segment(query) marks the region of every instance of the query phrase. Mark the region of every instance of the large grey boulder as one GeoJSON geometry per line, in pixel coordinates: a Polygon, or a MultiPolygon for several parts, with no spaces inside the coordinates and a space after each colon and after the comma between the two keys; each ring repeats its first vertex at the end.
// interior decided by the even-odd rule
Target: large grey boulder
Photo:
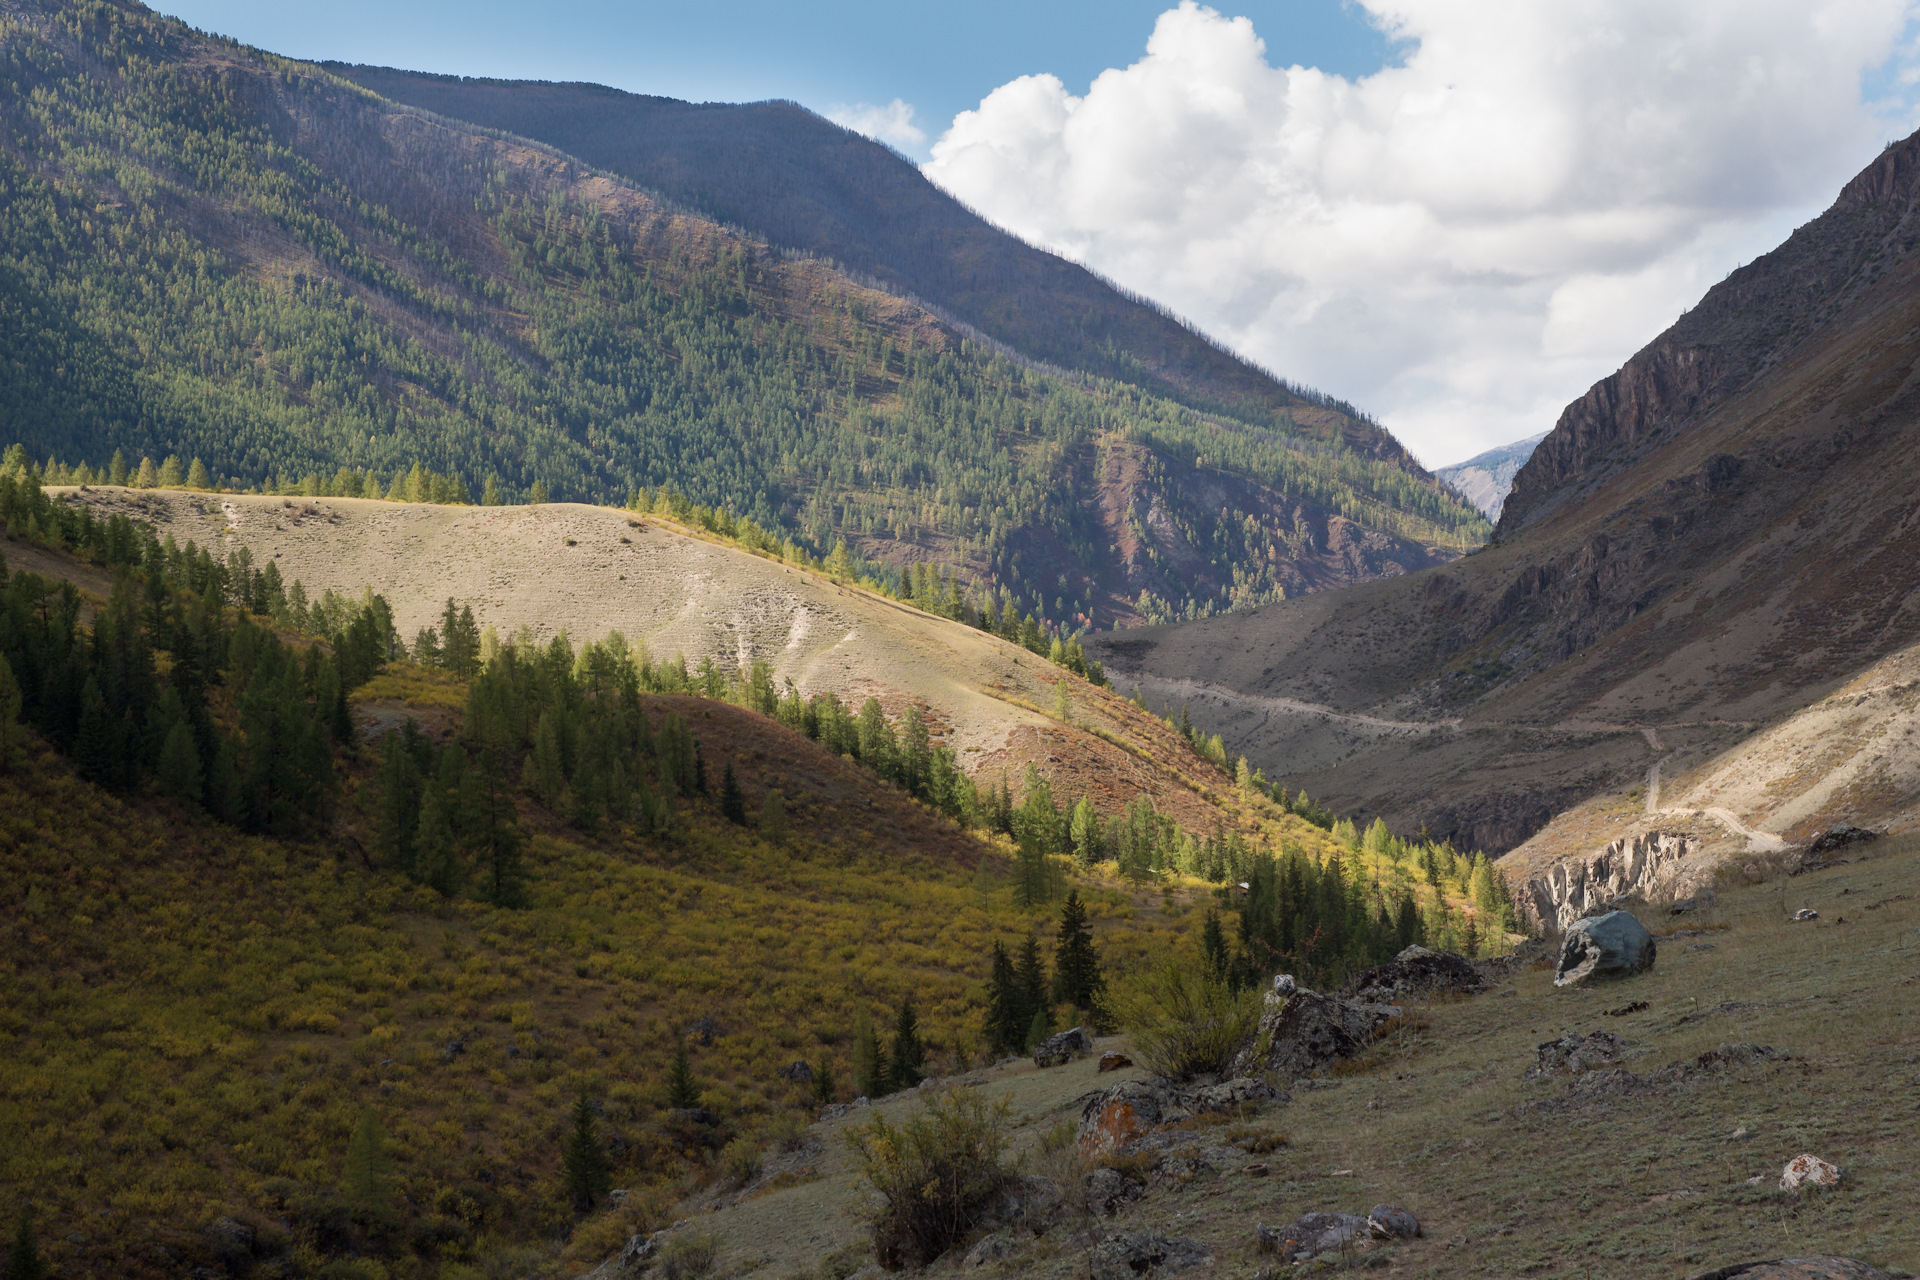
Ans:
{"type": "Polygon", "coordinates": [[[1624,911],[1611,911],[1601,916],[1580,920],[1569,926],[1561,947],[1554,982],[1558,988],[1592,981],[1624,977],[1650,969],[1656,961],[1656,945],[1652,936],[1634,916],[1624,911]]]}
{"type": "Polygon", "coordinates": [[[1093,1049],[1092,1041],[1083,1027],[1076,1027],[1054,1034],[1034,1048],[1033,1057],[1037,1067],[1046,1068],[1064,1065],[1075,1058],[1090,1055],[1093,1049]]]}
{"type": "Polygon", "coordinates": [[[1387,963],[1362,971],[1349,980],[1340,993],[1343,998],[1370,1003],[1394,1004],[1406,998],[1429,996],[1438,993],[1476,994],[1487,989],[1487,979],[1473,962],[1455,953],[1437,952],[1418,946],[1409,946],[1387,963]]]}
{"type": "Polygon", "coordinates": [[[1283,1261],[1291,1263],[1306,1261],[1323,1253],[1334,1251],[1367,1238],[1369,1231],[1369,1218],[1342,1212],[1310,1212],[1283,1226],[1271,1227],[1255,1223],[1256,1247],[1263,1253],[1277,1253],[1283,1261]]]}

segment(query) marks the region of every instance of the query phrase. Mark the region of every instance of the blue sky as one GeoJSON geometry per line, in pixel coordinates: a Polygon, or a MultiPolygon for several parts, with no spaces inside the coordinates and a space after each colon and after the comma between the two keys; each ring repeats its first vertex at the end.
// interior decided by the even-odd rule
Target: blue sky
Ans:
{"type": "MultiPolygon", "coordinates": [[[[905,148],[920,159],[957,112],[973,107],[995,87],[1024,74],[1051,71],[1080,93],[1101,70],[1135,61],[1167,0],[976,0],[964,5],[903,4],[878,0],[711,0],[705,3],[614,3],[609,0],[513,0],[330,0],[325,4],[253,0],[158,0],[156,8],[201,28],[285,55],[492,77],[592,81],[634,91],[699,101],[793,99],[824,113],[836,107],[905,101],[927,143],[905,148]]],[[[1301,63],[1352,77],[1373,71],[1394,55],[1392,45],[1357,6],[1338,0],[1256,0],[1221,8],[1253,19],[1278,64],[1301,63]]]]}

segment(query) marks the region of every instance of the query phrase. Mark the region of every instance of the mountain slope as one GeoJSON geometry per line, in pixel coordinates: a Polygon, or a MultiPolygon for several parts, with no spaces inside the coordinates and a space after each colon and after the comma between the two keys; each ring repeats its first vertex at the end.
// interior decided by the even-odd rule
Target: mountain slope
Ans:
{"type": "Polygon", "coordinates": [[[0,431],[27,444],[38,465],[52,454],[105,471],[112,453],[195,458],[239,485],[359,495],[416,463],[463,478],[467,491],[621,502],[636,488],[670,485],[709,506],[726,507],[824,555],[839,541],[887,566],[941,562],[1057,625],[1188,615],[1446,560],[1484,536],[1484,521],[1404,463],[1336,447],[1268,415],[1250,424],[1087,375],[1058,376],[1001,353],[917,305],[689,213],[548,147],[384,101],[321,70],[205,36],[123,0],[26,0],[0,19],[0,431]]]}
{"type": "MultiPolygon", "coordinates": [[[[1879,660],[1920,642],[1920,508],[1915,482],[1920,395],[1920,136],[1894,146],[1783,247],[1738,272],[1623,370],[1569,410],[1519,475],[1495,545],[1439,570],[1187,627],[1124,634],[1089,647],[1120,681],[1208,700],[1202,718],[1272,771],[1302,781],[1340,806],[1381,812],[1490,849],[1511,848],[1582,797],[1636,786],[1655,759],[1683,750],[1675,770],[1699,764],[1758,724],[1797,714],[1879,660]]],[[[1817,804],[1744,810],[1744,822],[1790,813],[1793,831],[1834,820],[1873,821],[1913,802],[1898,781],[1834,794],[1817,804]]]]}
{"type": "Polygon", "coordinates": [[[1436,470],[1435,477],[1451,486],[1491,520],[1498,521],[1515,476],[1546,434],[1541,434],[1482,453],[1462,463],[1436,470]]]}
{"type": "Polygon", "coordinates": [[[442,76],[381,67],[326,64],[333,71],[395,101],[542,141],[776,244],[822,255],[895,291],[913,295],[1033,359],[1125,382],[1263,425],[1283,425],[1418,470],[1397,440],[1344,405],[1283,385],[1141,300],[1126,295],[1084,269],[1000,231],[935,186],[899,154],[791,103],[696,104],[593,85],[442,76]]]}

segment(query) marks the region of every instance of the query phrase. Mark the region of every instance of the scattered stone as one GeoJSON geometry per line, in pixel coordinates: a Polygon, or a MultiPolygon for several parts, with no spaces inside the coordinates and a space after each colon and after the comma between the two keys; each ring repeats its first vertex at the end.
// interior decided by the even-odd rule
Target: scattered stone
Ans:
{"type": "Polygon", "coordinates": [[[1341,992],[1343,998],[1373,1003],[1392,1004],[1406,998],[1443,993],[1476,994],[1486,990],[1489,982],[1472,961],[1453,953],[1435,952],[1419,946],[1409,946],[1388,963],[1362,971],[1350,979],[1341,992]]]}
{"type": "Polygon", "coordinates": [[[1034,1049],[1033,1058],[1038,1067],[1046,1068],[1064,1065],[1073,1059],[1091,1054],[1093,1047],[1091,1038],[1082,1027],[1074,1027],[1051,1036],[1034,1049]]]}
{"type": "Polygon", "coordinates": [[[1284,1260],[1292,1262],[1306,1261],[1320,1254],[1338,1249],[1365,1236],[1369,1231],[1369,1219],[1342,1212],[1310,1212],[1284,1226],[1272,1227],[1255,1224],[1256,1246],[1261,1253],[1276,1253],[1284,1260]]]}
{"type": "Polygon", "coordinates": [[[816,1116],[816,1121],[823,1122],[834,1120],[850,1114],[856,1110],[870,1106],[869,1100],[864,1097],[858,1097],[852,1103],[832,1104],[822,1107],[816,1116]]]}
{"type": "Polygon", "coordinates": [[[1655,963],[1657,947],[1652,936],[1636,918],[1626,911],[1611,911],[1603,915],[1575,922],[1568,929],[1562,943],[1554,981],[1556,987],[1572,986],[1592,980],[1617,978],[1648,970],[1655,963]]]}
{"type": "Polygon", "coordinates": [[[1214,1085],[1185,1089],[1162,1077],[1130,1081],[1092,1095],[1082,1108],[1075,1146],[1083,1161],[1094,1164],[1160,1126],[1190,1119],[1197,1115],[1242,1113],[1269,1101],[1288,1098],[1256,1078],[1239,1077],[1214,1085]]]}
{"type": "Polygon", "coordinates": [[[1066,1191],[1057,1181],[1034,1175],[1023,1175],[1010,1178],[976,1211],[975,1224],[990,1228],[1018,1228],[1032,1234],[1041,1234],[1061,1217],[1066,1204],[1066,1191]]]}
{"type": "Polygon", "coordinates": [[[1186,1110],[1196,1115],[1244,1112],[1249,1107],[1256,1108],[1269,1101],[1284,1100],[1284,1096],[1261,1080],[1240,1076],[1218,1084],[1191,1089],[1181,1094],[1177,1102],[1186,1110]]]}
{"type": "Polygon", "coordinates": [[[1134,1061],[1125,1054],[1115,1051],[1109,1051],[1102,1054],[1097,1063],[1097,1073],[1105,1073],[1132,1066],[1134,1061]]]}
{"type": "Polygon", "coordinates": [[[1738,1043],[1724,1043],[1698,1056],[1694,1065],[1701,1070],[1714,1070],[1756,1065],[1762,1062],[1790,1059],[1793,1055],[1789,1052],[1770,1046],[1742,1042],[1738,1043]]]}
{"type": "Polygon", "coordinates": [[[600,1265],[584,1276],[581,1280],[621,1280],[640,1275],[657,1256],[669,1232],[661,1231],[650,1234],[633,1233],[619,1253],[608,1256],[600,1265]]]}
{"type": "Polygon", "coordinates": [[[1349,1177],[1353,1176],[1353,1170],[1349,1169],[1336,1169],[1331,1171],[1330,1176],[1335,1177],[1349,1177]]]}
{"type": "Polygon", "coordinates": [[[1283,1000],[1270,993],[1251,1045],[1234,1058],[1231,1074],[1245,1076],[1271,1073],[1286,1078],[1302,1078],[1330,1062],[1351,1057],[1367,1049],[1384,1024],[1402,1013],[1395,1005],[1345,999],[1300,989],[1283,1000]]]}
{"type": "Polygon", "coordinates": [[[1744,1125],[1736,1128],[1729,1136],[1729,1141],[1745,1141],[1750,1139],[1752,1135],[1744,1125]]]}
{"type": "Polygon", "coordinates": [[[1888,1274],[1868,1264],[1856,1260],[1832,1256],[1811,1256],[1800,1258],[1780,1259],[1732,1265],[1697,1274],[1688,1280],[1892,1280],[1888,1274]]]}
{"type": "Polygon", "coordinates": [[[1709,943],[1690,944],[1683,950],[1688,953],[1710,951],[1716,949],[1715,944],[1709,943]]]}
{"type": "Polygon", "coordinates": [[[1678,915],[1696,911],[1702,906],[1711,905],[1715,900],[1715,894],[1710,890],[1702,890],[1693,896],[1673,902],[1669,908],[1669,914],[1678,915]]]}
{"type": "Polygon", "coordinates": [[[1621,1017],[1645,1010],[1650,1007],[1647,1001],[1641,1000],[1632,1002],[1622,1007],[1606,1011],[1607,1016],[1614,1017],[1621,1017]]]}
{"type": "Polygon", "coordinates": [[[1785,1167],[1780,1182],[1780,1189],[1788,1191],[1797,1190],[1810,1186],[1826,1188],[1837,1186],[1844,1176],[1844,1171],[1839,1167],[1819,1157],[1809,1154],[1803,1154],[1793,1158],[1785,1167]]]}
{"type": "Polygon", "coordinates": [[[1368,1232],[1377,1240],[1412,1239],[1421,1235],[1420,1224],[1410,1212],[1399,1207],[1382,1204],[1373,1207],[1368,1217],[1368,1232]]]}
{"type": "Polygon", "coordinates": [[[969,1269],[982,1267],[1005,1257],[1012,1252],[1013,1245],[1006,1237],[996,1232],[981,1239],[965,1256],[961,1267],[969,1269]]]}
{"type": "Polygon", "coordinates": [[[1273,980],[1273,990],[1275,994],[1283,997],[1293,994],[1298,989],[1298,984],[1294,976],[1290,974],[1277,974],[1273,980]]]}
{"type": "Polygon", "coordinates": [[[1244,1167],[1241,1171],[1244,1175],[1254,1177],[1266,1177],[1269,1173],[1269,1166],[1264,1163],[1253,1163],[1244,1167]]]}
{"type": "Polygon", "coordinates": [[[1526,1078],[1532,1079],[1558,1075],[1579,1075],[1613,1066],[1623,1058],[1630,1047],[1630,1042],[1609,1032],[1597,1031],[1583,1037],[1570,1034],[1537,1046],[1535,1065],[1526,1072],[1526,1078]]]}
{"type": "Polygon", "coordinates": [[[1088,1252],[1090,1280],[1137,1280],[1141,1277],[1174,1273],[1198,1266],[1211,1266],[1214,1258],[1204,1245],[1191,1240],[1154,1235],[1114,1233],[1109,1235],[1088,1252]]]}
{"type": "Polygon", "coordinates": [[[1791,918],[1791,922],[1805,922],[1819,919],[1819,914],[1816,909],[1804,908],[1795,912],[1791,918]]]}
{"type": "Polygon", "coordinates": [[[723,1122],[718,1115],[705,1108],[696,1107],[692,1108],[674,1108],[668,1113],[674,1118],[695,1124],[710,1127],[717,1127],[723,1122]]]}
{"type": "Polygon", "coordinates": [[[1145,1188],[1138,1182],[1117,1170],[1108,1167],[1092,1170],[1086,1177],[1084,1187],[1088,1211],[1098,1217],[1114,1217],[1123,1208],[1144,1194],[1145,1188]]]}
{"type": "Polygon", "coordinates": [[[779,1078],[796,1083],[807,1084],[814,1080],[814,1071],[810,1064],[804,1061],[798,1060],[780,1069],[775,1074],[779,1078]]]}

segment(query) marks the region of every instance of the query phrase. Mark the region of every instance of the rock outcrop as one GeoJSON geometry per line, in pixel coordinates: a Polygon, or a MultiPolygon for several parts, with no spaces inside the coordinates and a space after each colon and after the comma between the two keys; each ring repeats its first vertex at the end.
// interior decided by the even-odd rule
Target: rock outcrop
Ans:
{"type": "Polygon", "coordinates": [[[1656,961],[1657,947],[1651,935],[1637,919],[1626,911],[1612,911],[1603,915],[1574,922],[1564,937],[1554,979],[1555,987],[1565,987],[1593,981],[1625,977],[1651,968],[1656,961]]]}
{"type": "Polygon", "coordinates": [[[1528,882],[1515,896],[1515,908],[1535,933],[1559,933],[1592,911],[1631,897],[1650,898],[1678,884],[1683,860],[1697,852],[1701,842],[1692,835],[1656,831],[1615,840],[1591,857],[1568,859],[1554,866],[1546,875],[1528,882]]]}
{"type": "Polygon", "coordinates": [[[1033,1056],[1036,1066],[1043,1068],[1062,1066],[1075,1058],[1090,1055],[1093,1049],[1092,1040],[1083,1027],[1074,1027],[1056,1034],[1043,1041],[1034,1049],[1033,1056]]]}
{"type": "Polygon", "coordinates": [[[1091,1164],[1108,1157],[1163,1126],[1181,1123],[1202,1115],[1229,1114],[1273,1100],[1286,1100],[1286,1096],[1259,1080],[1242,1076],[1215,1085],[1184,1087],[1162,1077],[1124,1083],[1092,1095],[1083,1106],[1076,1136],[1076,1149],[1083,1160],[1091,1164]]]}
{"type": "Polygon", "coordinates": [[[1342,998],[1301,989],[1282,999],[1270,993],[1251,1044],[1234,1059],[1231,1070],[1236,1077],[1268,1073],[1288,1081],[1306,1076],[1332,1062],[1352,1057],[1372,1043],[1385,1023],[1401,1015],[1399,1006],[1342,998]]]}
{"type": "Polygon", "coordinates": [[[1426,997],[1439,993],[1476,994],[1485,990],[1488,984],[1486,977],[1472,961],[1453,953],[1432,951],[1416,945],[1405,949],[1391,961],[1355,974],[1342,989],[1341,998],[1376,1004],[1394,1004],[1404,999],[1426,997]]]}
{"type": "Polygon", "coordinates": [[[1887,1273],[1864,1262],[1835,1256],[1811,1256],[1752,1262],[1721,1267],[1692,1276],[1688,1280],[1892,1280],[1887,1273]]]}
{"type": "Polygon", "coordinates": [[[1171,1274],[1197,1267],[1211,1267],[1214,1258],[1205,1246],[1195,1241],[1156,1235],[1115,1233],[1107,1236],[1088,1253],[1090,1280],[1139,1280],[1143,1277],[1171,1274]]]}

